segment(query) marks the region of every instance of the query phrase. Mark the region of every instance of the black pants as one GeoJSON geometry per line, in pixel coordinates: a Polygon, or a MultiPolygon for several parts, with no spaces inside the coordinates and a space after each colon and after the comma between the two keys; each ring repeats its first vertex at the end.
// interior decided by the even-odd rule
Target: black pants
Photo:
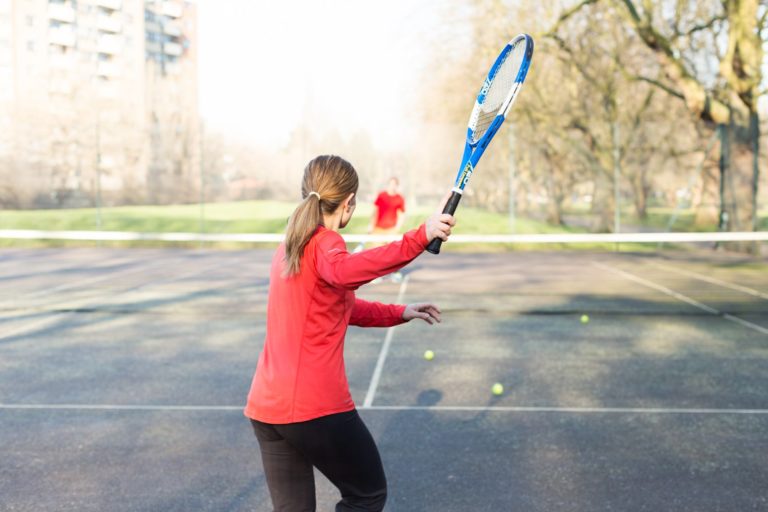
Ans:
{"type": "Polygon", "coordinates": [[[356,410],[348,412],[330,415],[306,422],[278,425],[251,420],[261,451],[266,478],[275,512],[312,512],[316,511],[315,487],[313,466],[323,473],[341,492],[342,500],[336,505],[335,512],[358,511],[382,511],[386,500],[386,481],[379,452],[371,435],[356,410]]]}

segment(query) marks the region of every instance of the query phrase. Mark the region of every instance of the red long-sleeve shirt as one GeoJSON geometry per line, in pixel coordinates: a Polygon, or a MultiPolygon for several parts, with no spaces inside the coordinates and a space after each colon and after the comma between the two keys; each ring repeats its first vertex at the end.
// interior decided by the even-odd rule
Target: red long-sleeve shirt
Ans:
{"type": "Polygon", "coordinates": [[[337,233],[320,226],[306,245],[298,274],[287,278],[283,277],[285,248],[282,244],[275,252],[271,268],[265,344],[257,365],[244,412],[247,417],[267,423],[280,424],[306,421],[327,415],[352,410],[355,406],[350,395],[343,358],[344,339],[348,324],[366,327],[386,327],[402,323],[403,305],[388,305],[356,299],[354,289],[378,277],[398,270],[420,255],[427,245],[425,225],[406,233],[401,240],[373,249],[353,254],[348,253],[343,238],[337,233]]]}

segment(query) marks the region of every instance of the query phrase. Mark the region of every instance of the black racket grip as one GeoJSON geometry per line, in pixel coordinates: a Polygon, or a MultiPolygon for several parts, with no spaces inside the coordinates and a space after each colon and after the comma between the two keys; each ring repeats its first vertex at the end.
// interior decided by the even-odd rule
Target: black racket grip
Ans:
{"type": "MultiPolygon", "coordinates": [[[[448,201],[445,206],[442,213],[454,214],[462,197],[462,194],[457,192],[454,190],[448,201]]],[[[433,254],[439,254],[442,243],[442,239],[435,237],[429,244],[427,247],[427,251],[433,254]]]]}

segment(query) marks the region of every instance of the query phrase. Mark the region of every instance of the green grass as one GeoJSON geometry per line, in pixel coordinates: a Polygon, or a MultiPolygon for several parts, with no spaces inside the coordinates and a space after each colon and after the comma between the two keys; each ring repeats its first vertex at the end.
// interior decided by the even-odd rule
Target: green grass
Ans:
{"type": "MultiPolygon", "coordinates": [[[[245,201],[237,202],[206,204],[204,208],[203,233],[282,233],[296,203],[279,201],[245,201]]],[[[164,232],[201,232],[200,205],[170,205],[166,206],[137,206],[106,208],[101,210],[101,230],[111,231],[164,232]]],[[[98,223],[99,212],[92,208],[81,209],[4,211],[0,212],[0,229],[55,230],[90,231],[99,230],[98,223]]],[[[511,233],[508,216],[474,208],[462,207],[454,233],[477,234],[511,233]]],[[[113,246],[153,246],[186,245],[180,244],[137,242],[108,242],[34,241],[0,240],[0,246],[53,247],[104,245],[113,246]]],[[[567,233],[575,231],[568,228],[558,228],[530,219],[518,218],[515,227],[515,233],[567,233]]],[[[373,205],[363,203],[358,206],[352,221],[343,232],[353,234],[366,233],[373,205]]],[[[409,210],[405,224],[405,229],[415,228],[432,213],[432,208],[422,207],[409,210]]],[[[488,246],[497,249],[504,249],[498,246],[488,246]]]]}
{"type": "MultiPolygon", "coordinates": [[[[200,228],[200,205],[171,205],[169,206],[138,206],[107,208],[101,210],[101,230],[112,231],[169,232],[198,232],[200,228]]],[[[286,219],[292,211],[293,205],[284,202],[270,201],[254,201],[248,202],[210,204],[205,206],[204,211],[205,219],[204,224],[206,232],[214,233],[265,232],[279,232],[284,228],[286,219]]],[[[3,211],[0,217],[0,229],[86,230],[98,230],[98,214],[96,209],[83,209],[8,211],[3,211]]]]}
{"type": "MultiPolygon", "coordinates": [[[[247,201],[241,202],[207,204],[204,208],[203,231],[207,233],[282,233],[296,203],[275,201],[247,201]]],[[[164,232],[200,232],[200,207],[196,205],[171,205],[167,206],[142,206],[107,208],[101,210],[101,230],[112,231],[164,232]]],[[[98,230],[97,209],[3,211],[0,215],[0,229],[63,230],[98,230]]],[[[510,233],[507,216],[478,209],[463,207],[455,233],[510,233]]],[[[516,233],[566,233],[572,231],[564,228],[554,228],[544,223],[522,218],[516,222],[516,233]]],[[[372,211],[371,204],[359,204],[350,224],[344,232],[350,233],[365,233],[372,211]]],[[[418,226],[433,210],[422,207],[408,212],[405,227],[409,229],[418,226]]]]}
{"type": "MultiPolygon", "coordinates": [[[[668,230],[669,223],[673,216],[677,216],[670,231],[677,232],[712,232],[717,231],[717,226],[714,222],[696,223],[696,210],[689,208],[683,208],[678,211],[673,207],[654,206],[648,208],[646,218],[640,219],[633,208],[629,207],[621,208],[621,225],[629,230],[636,229],[664,232],[668,230]]],[[[768,209],[759,210],[758,230],[768,230],[768,209]]],[[[589,218],[589,212],[587,208],[569,208],[565,213],[569,216],[589,218]]]]}
{"type": "Polygon", "coordinates": [[[695,211],[691,209],[682,209],[676,212],[675,208],[667,207],[649,207],[647,211],[647,217],[644,219],[639,219],[635,214],[634,210],[623,212],[622,221],[629,225],[636,226],[661,231],[666,231],[673,216],[677,216],[672,226],[671,231],[684,231],[682,232],[700,231],[709,232],[717,230],[717,226],[711,223],[703,224],[697,224],[695,211]]]}

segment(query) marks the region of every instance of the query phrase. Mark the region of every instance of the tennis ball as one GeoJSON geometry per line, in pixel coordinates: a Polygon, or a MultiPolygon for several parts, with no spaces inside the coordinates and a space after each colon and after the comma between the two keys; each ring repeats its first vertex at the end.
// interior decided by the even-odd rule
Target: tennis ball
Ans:
{"type": "Polygon", "coordinates": [[[583,314],[580,320],[582,324],[585,324],[589,322],[589,316],[585,314],[583,314]]]}
{"type": "Polygon", "coordinates": [[[424,358],[429,361],[431,361],[434,357],[435,355],[433,351],[431,350],[426,350],[424,354],[424,358]]]}
{"type": "Polygon", "coordinates": [[[498,396],[502,394],[503,394],[504,388],[502,384],[500,383],[495,383],[492,387],[492,392],[493,394],[498,396]]]}

